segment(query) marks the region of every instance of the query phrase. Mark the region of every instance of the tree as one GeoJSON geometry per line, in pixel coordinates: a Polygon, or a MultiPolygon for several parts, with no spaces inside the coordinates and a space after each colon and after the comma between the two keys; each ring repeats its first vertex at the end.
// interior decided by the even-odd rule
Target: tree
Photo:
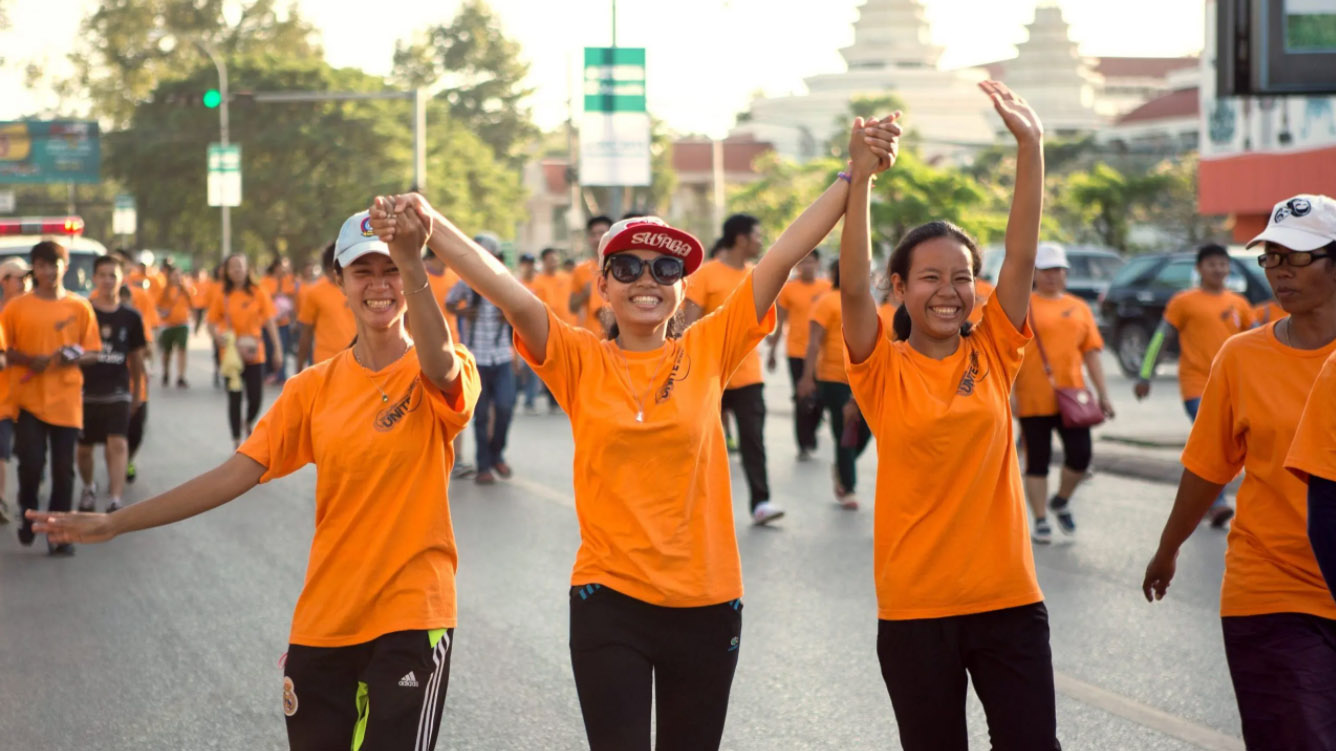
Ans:
{"type": "Polygon", "coordinates": [[[1171,178],[1162,172],[1127,176],[1102,161],[1088,171],[1074,173],[1055,187],[1056,199],[1053,209],[1077,240],[1092,241],[1123,251],[1129,250],[1128,236],[1134,221],[1141,216],[1144,209],[1162,199],[1172,182],[1171,178]]]}
{"type": "Polygon", "coordinates": [[[761,178],[734,191],[728,201],[729,212],[751,214],[759,219],[765,236],[771,239],[777,238],[826,188],[843,167],[843,162],[835,158],[822,158],[799,164],[770,152],[757,158],[753,166],[761,178]]]}
{"type": "Polygon", "coordinates": [[[413,43],[396,42],[392,80],[405,87],[421,87],[443,82],[448,86],[436,97],[447,104],[451,118],[480,135],[498,157],[516,163],[523,159],[518,150],[537,137],[538,131],[524,102],[534,91],[523,84],[531,66],[520,58],[521,45],[503,34],[499,17],[481,0],[467,0],[450,23],[430,28],[421,40],[413,43]]]}
{"type": "MultiPolygon", "coordinates": [[[[250,54],[317,59],[321,56],[314,28],[291,6],[283,16],[276,9],[277,0],[241,0],[236,23],[225,20],[224,7],[238,7],[226,0],[110,0],[102,3],[80,23],[80,46],[69,56],[75,70],[71,78],[53,83],[65,101],[89,101],[91,113],[112,131],[128,123],[136,108],[161,81],[176,78],[180,71],[210,64],[192,42],[197,39],[209,45],[220,55],[228,58],[250,54]]],[[[199,81],[208,88],[216,87],[216,80],[199,81]]]]}

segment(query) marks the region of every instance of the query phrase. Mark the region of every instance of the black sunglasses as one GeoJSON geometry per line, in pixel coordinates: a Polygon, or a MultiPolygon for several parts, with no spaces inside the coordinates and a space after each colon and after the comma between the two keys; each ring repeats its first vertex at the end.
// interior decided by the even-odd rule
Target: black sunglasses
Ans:
{"type": "MultiPolygon", "coordinates": [[[[1322,258],[1336,258],[1332,251],[1327,252],[1307,251],[1294,251],[1286,253],[1265,252],[1256,258],[1259,266],[1265,269],[1273,269],[1287,264],[1293,267],[1305,267],[1322,258]]],[[[1330,244],[1327,248],[1333,248],[1330,244]]]]}
{"type": "Polygon", "coordinates": [[[654,281],[662,285],[672,285],[684,277],[685,269],[683,261],[677,257],[660,255],[649,261],[644,261],[638,256],[623,253],[610,256],[604,263],[604,274],[610,273],[613,278],[622,283],[629,284],[639,280],[647,268],[654,281]]]}

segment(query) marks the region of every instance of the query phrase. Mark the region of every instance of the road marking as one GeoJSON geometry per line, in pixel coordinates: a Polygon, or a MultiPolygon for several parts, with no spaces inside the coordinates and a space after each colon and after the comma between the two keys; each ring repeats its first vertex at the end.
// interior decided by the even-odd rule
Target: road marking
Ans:
{"type": "Polygon", "coordinates": [[[1245,751],[1245,746],[1242,740],[1131,699],[1056,670],[1054,676],[1057,691],[1068,697],[1209,751],[1245,751]]]}

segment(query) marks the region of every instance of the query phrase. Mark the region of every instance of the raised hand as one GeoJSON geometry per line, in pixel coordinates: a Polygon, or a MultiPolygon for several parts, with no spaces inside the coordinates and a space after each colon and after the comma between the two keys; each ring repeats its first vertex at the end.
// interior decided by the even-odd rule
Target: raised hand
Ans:
{"type": "Polygon", "coordinates": [[[898,140],[903,132],[897,121],[903,113],[897,112],[882,120],[856,118],[853,124],[849,147],[850,158],[853,171],[865,174],[876,174],[890,168],[894,163],[898,155],[898,140]]]}
{"type": "Polygon", "coordinates": [[[1044,131],[1038,116],[1026,101],[999,81],[989,80],[979,83],[979,88],[988,95],[1005,125],[1020,145],[1037,144],[1042,142],[1044,131]]]}
{"type": "Polygon", "coordinates": [[[25,517],[33,523],[32,528],[35,533],[48,535],[49,542],[56,545],[68,543],[95,543],[104,542],[116,536],[109,522],[109,514],[76,512],[42,512],[34,510],[26,510],[25,517]]]}
{"type": "MultiPolygon", "coordinates": [[[[388,243],[391,254],[397,264],[402,264],[420,258],[422,250],[430,237],[432,229],[432,222],[429,215],[425,222],[417,210],[407,204],[403,210],[394,210],[394,204],[387,198],[382,197],[375,200],[383,214],[394,217],[394,232],[388,243]]],[[[373,218],[373,232],[376,224],[373,218]]]]}

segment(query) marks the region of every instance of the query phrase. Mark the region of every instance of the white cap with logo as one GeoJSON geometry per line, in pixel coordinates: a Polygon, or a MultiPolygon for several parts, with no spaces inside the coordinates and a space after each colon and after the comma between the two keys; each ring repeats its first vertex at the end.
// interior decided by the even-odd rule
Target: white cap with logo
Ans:
{"type": "Polygon", "coordinates": [[[368,210],[350,216],[343,224],[336,241],[334,259],[340,268],[346,268],[359,258],[370,253],[378,253],[390,256],[388,245],[379,239],[371,227],[371,222],[368,210]]]}
{"type": "Polygon", "coordinates": [[[1061,245],[1051,242],[1041,242],[1037,247],[1035,265],[1036,270],[1044,270],[1058,268],[1069,269],[1070,267],[1065,249],[1061,245]]]}
{"type": "Polygon", "coordinates": [[[1336,200],[1324,195],[1301,194],[1277,203],[1273,208],[1267,228],[1247,244],[1249,248],[1264,242],[1274,243],[1294,251],[1306,252],[1316,250],[1336,241],[1336,200]]]}

